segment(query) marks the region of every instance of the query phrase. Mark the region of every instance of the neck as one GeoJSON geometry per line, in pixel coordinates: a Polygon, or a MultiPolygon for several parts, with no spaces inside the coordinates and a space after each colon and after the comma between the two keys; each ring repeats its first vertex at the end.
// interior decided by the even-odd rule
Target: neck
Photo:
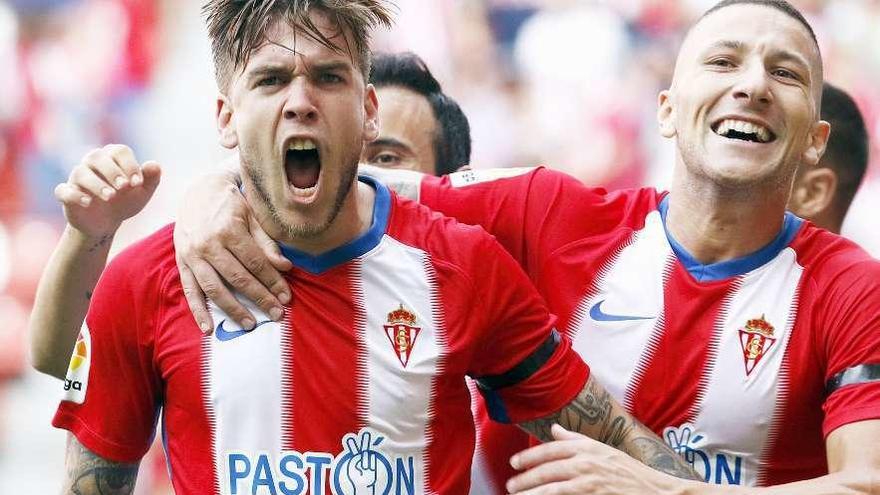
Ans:
{"type": "Polygon", "coordinates": [[[371,228],[375,195],[375,190],[367,184],[356,179],[336,218],[328,228],[321,234],[313,238],[305,239],[284,239],[282,242],[295,249],[311,255],[319,255],[348,243],[357,238],[371,228]]]}
{"type": "Polygon", "coordinates": [[[753,253],[770,243],[781,230],[784,218],[787,192],[779,191],[776,185],[770,188],[757,186],[732,190],[721,187],[711,181],[697,179],[678,166],[670,193],[666,224],[667,231],[701,264],[715,263],[737,258],[753,253]]]}

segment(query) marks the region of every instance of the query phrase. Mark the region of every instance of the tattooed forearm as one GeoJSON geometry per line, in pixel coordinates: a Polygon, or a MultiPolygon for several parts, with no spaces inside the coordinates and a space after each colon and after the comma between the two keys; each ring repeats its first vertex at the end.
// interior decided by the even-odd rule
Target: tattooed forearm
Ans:
{"type": "Polygon", "coordinates": [[[630,443],[629,448],[624,450],[634,458],[641,460],[645,464],[657,470],[679,478],[699,480],[704,480],[694,470],[692,466],[685,461],[681,456],[674,453],[660,438],[643,436],[634,438],[630,443]]]}
{"type": "Polygon", "coordinates": [[[125,464],[113,462],[100,457],[87,449],[73,436],[69,434],[66,456],[67,477],[65,481],[63,494],[68,495],[130,495],[134,489],[138,468],[138,464],[125,464]]]}
{"type": "Polygon", "coordinates": [[[575,399],[566,407],[554,414],[540,419],[522,424],[521,426],[542,441],[553,440],[549,430],[553,424],[557,423],[569,430],[583,433],[597,440],[620,449],[622,444],[628,438],[633,428],[633,419],[620,408],[616,411],[614,400],[607,391],[591,378],[584,388],[575,399]]]}
{"type": "Polygon", "coordinates": [[[576,398],[563,409],[549,416],[519,425],[542,441],[552,441],[551,426],[557,423],[569,430],[578,432],[627,453],[634,458],[657,470],[677,477],[691,479],[701,479],[681,456],[677,455],[651,431],[624,410],[602,386],[591,377],[584,388],[576,398]]]}

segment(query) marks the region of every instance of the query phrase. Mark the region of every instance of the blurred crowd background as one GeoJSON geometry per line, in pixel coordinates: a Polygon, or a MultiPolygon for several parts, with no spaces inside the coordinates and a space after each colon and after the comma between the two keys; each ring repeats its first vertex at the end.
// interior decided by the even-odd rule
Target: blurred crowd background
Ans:
{"type": "MultiPolygon", "coordinates": [[[[64,434],[49,426],[61,385],[26,368],[24,340],[30,306],[40,273],[65,223],[52,192],[89,149],[115,141],[130,145],[141,160],[156,159],[163,165],[163,184],[145,212],[126,224],[116,241],[115,250],[173,219],[177,202],[192,179],[218,168],[225,155],[217,143],[213,117],[216,90],[199,0],[0,0],[0,317],[0,493],[37,494],[58,492],[63,468],[64,434]]],[[[611,187],[668,186],[673,156],[671,144],[659,138],[655,118],[657,92],[669,84],[677,48],[686,27],[715,0],[397,0],[399,15],[395,29],[377,35],[375,46],[382,51],[413,51],[425,59],[448,93],[461,104],[472,125],[474,168],[544,164],[571,173],[587,183],[611,187]]],[[[802,0],[793,2],[807,15],[817,33],[826,63],[826,79],[852,93],[864,114],[872,140],[871,165],[843,231],[880,257],[880,39],[880,0],[802,0]]],[[[163,494],[160,467],[143,471],[139,494],[163,494]]]]}

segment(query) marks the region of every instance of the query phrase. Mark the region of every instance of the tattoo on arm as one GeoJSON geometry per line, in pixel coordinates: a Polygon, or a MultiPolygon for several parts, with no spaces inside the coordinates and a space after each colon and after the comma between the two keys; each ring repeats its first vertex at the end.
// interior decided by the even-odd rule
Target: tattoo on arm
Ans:
{"type": "Polygon", "coordinates": [[[633,422],[626,413],[615,415],[613,409],[614,403],[610,394],[590,378],[586,386],[570,404],[561,410],[549,416],[521,424],[520,426],[544,442],[552,440],[551,430],[552,425],[557,423],[569,430],[580,432],[618,449],[633,431],[633,422]]]}
{"type": "Polygon", "coordinates": [[[636,459],[657,470],[677,477],[689,479],[700,479],[689,464],[680,456],[676,454],[658,437],[624,410],[603,387],[591,377],[584,388],[574,400],[561,410],[549,416],[521,424],[521,427],[542,441],[552,441],[551,428],[553,424],[558,424],[571,431],[579,432],[601,442],[625,452],[636,459]]]}
{"type": "Polygon", "coordinates": [[[88,252],[90,253],[94,252],[108,243],[111,242],[113,238],[113,234],[104,234],[93,244],[89,247],[88,252]]]}
{"type": "Polygon", "coordinates": [[[92,452],[82,445],[73,435],[69,435],[66,456],[66,478],[63,493],[67,495],[129,495],[133,493],[138,469],[138,465],[118,463],[105,459],[92,452]]]}

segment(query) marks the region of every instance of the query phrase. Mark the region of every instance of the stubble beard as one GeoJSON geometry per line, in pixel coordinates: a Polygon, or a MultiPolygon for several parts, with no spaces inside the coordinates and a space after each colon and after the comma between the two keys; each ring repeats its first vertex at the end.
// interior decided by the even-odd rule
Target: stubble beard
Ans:
{"type": "Polygon", "coordinates": [[[763,195],[769,190],[784,190],[791,185],[791,177],[787,170],[793,167],[791,163],[783,164],[784,159],[777,159],[776,163],[769,169],[775,172],[757,177],[746,178],[721,176],[713,171],[705,150],[700,150],[697,145],[690,143],[686,144],[677,139],[676,146],[684,165],[688,170],[688,174],[701,176],[706,181],[714,185],[713,189],[721,192],[723,196],[731,198],[749,199],[757,195],[763,195]]]}
{"type": "Polygon", "coordinates": [[[353,161],[349,166],[345,168],[331,208],[327,216],[321,221],[314,223],[308,223],[292,224],[284,219],[278,206],[272,200],[266,188],[263,171],[249,165],[248,161],[242,156],[242,161],[246,163],[245,172],[251,180],[257,195],[267,208],[273,223],[280,228],[282,235],[286,238],[278,240],[313,240],[326,232],[336,219],[354,182],[357,172],[357,160],[353,161]]]}

